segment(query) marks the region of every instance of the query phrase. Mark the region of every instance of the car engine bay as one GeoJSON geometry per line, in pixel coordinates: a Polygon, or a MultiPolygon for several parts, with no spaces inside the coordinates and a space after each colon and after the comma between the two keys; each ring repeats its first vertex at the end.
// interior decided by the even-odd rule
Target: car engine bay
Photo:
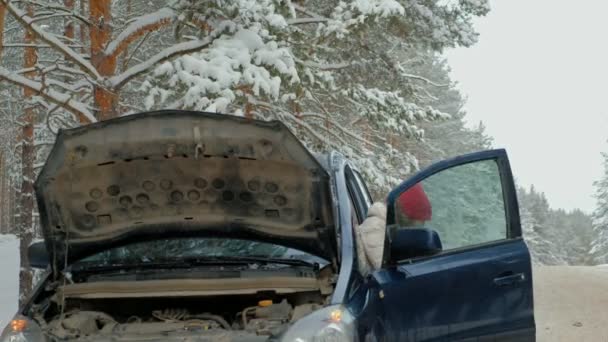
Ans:
{"type": "Polygon", "coordinates": [[[307,288],[312,280],[327,283],[331,273],[328,267],[318,273],[297,277],[270,277],[198,279],[194,284],[200,291],[184,291],[183,285],[188,279],[156,280],[154,288],[169,288],[173,291],[157,291],[145,285],[155,281],[97,281],[59,285],[52,291],[53,295],[34,305],[32,316],[41,327],[49,341],[241,341],[246,342],[267,341],[274,336],[278,336],[288,328],[291,323],[327,305],[331,292],[331,287],[307,288]],[[277,288],[257,287],[267,281],[276,282],[277,288]],[[296,283],[303,280],[306,286],[285,286],[290,282],[296,283]],[[105,286],[113,290],[100,291],[105,286]],[[219,291],[217,286],[223,287],[224,291],[219,291]]]}
{"type": "Polygon", "coordinates": [[[310,294],[300,294],[281,298],[256,300],[250,297],[218,297],[210,299],[194,298],[177,298],[157,300],[144,299],[96,300],[79,300],[66,303],[66,311],[48,322],[45,330],[51,339],[63,341],[154,341],[181,340],[188,337],[187,341],[266,341],[268,337],[278,335],[292,322],[322,307],[324,299],[310,294]]]}

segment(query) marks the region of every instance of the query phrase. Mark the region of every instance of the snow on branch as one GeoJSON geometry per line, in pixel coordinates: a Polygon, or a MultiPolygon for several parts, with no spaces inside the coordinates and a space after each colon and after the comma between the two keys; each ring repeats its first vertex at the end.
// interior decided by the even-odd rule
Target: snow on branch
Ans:
{"type": "Polygon", "coordinates": [[[346,62],[338,63],[325,64],[312,61],[305,61],[294,57],[294,60],[298,63],[307,67],[308,67],[321,70],[333,70],[346,68],[350,66],[352,64],[346,62]]]}
{"type": "Polygon", "coordinates": [[[292,25],[299,25],[315,23],[327,23],[330,19],[325,17],[306,8],[301,5],[296,4],[292,4],[293,8],[298,12],[302,13],[309,16],[305,18],[293,18],[287,20],[287,24],[292,25]]]}
{"type": "Polygon", "coordinates": [[[29,79],[20,75],[14,73],[0,65],[0,79],[3,79],[18,86],[30,89],[35,91],[48,100],[63,107],[64,108],[72,112],[78,116],[79,120],[89,122],[93,122],[97,121],[92,113],[87,109],[86,105],[80,102],[73,100],[68,94],[62,93],[46,87],[41,83],[29,79]]]}
{"type": "Polygon", "coordinates": [[[281,117],[285,119],[290,119],[296,124],[305,129],[310,135],[318,140],[318,141],[327,145],[334,149],[339,150],[341,145],[336,144],[333,140],[323,136],[320,132],[305,121],[295,116],[290,113],[285,114],[281,113],[281,117]]]}
{"type": "MultiPolygon", "coordinates": [[[[91,25],[91,22],[85,17],[81,15],[75,11],[62,6],[52,4],[33,0],[29,0],[28,2],[34,5],[52,10],[63,12],[77,19],[83,23],[87,25],[91,25]]],[[[34,18],[37,22],[40,18],[34,18]]]]}
{"type": "Polygon", "coordinates": [[[153,31],[171,23],[177,18],[177,14],[170,8],[163,8],[155,12],[141,16],[132,22],[112,41],[108,45],[105,51],[105,55],[108,56],[112,55],[117,56],[128,47],[130,43],[137,39],[147,32],[153,31]]]}
{"type": "Polygon", "coordinates": [[[70,12],[66,12],[62,13],[56,13],[47,15],[37,16],[36,16],[32,18],[32,22],[37,22],[49,20],[59,17],[76,17],[70,12]]]}
{"type": "Polygon", "coordinates": [[[102,78],[93,65],[58,39],[51,33],[47,32],[34,23],[34,19],[27,15],[27,13],[18,8],[9,0],[0,0],[6,7],[7,10],[12,14],[14,18],[24,26],[30,28],[36,35],[39,39],[52,46],[57,50],[62,53],[68,58],[78,65],[95,79],[100,79],[102,78]]]}
{"type": "Polygon", "coordinates": [[[119,89],[127,82],[133,78],[138,76],[163,62],[178,56],[194,52],[203,49],[211,44],[215,38],[217,36],[213,34],[202,40],[194,40],[177,44],[163,50],[147,60],[128,69],[124,72],[109,79],[109,82],[114,89],[119,89]]]}
{"type": "Polygon", "coordinates": [[[323,115],[318,113],[308,112],[303,112],[298,115],[300,119],[304,120],[310,117],[315,118],[322,121],[326,121],[330,122],[333,128],[341,132],[345,135],[356,140],[361,143],[370,145],[372,147],[376,148],[381,149],[382,147],[376,144],[371,141],[357,135],[353,133],[349,129],[349,128],[337,122],[327,115],[323,115]]]}
{"type": "Polygon", "coordinates": [[[415,79],[423,81],[428,84],[432,85],[436,87],[447,87],[449,86],[449,82],[448,84],[439,84],[428,79],[422,76],[412,74],[404,73],[399,74],[403,77],[408,78],[415,79]]]}
{"type": "Polygon", "coordinates": [[[303,6],[295,3],[292,3],[293,8],[297,11],[305,14],[315,18],[322,18],[327,20],[328,19],[319,14],[310,10],[303,6]]]}
{"type": "Polygon", "coordinates": [[[285,22],[290,25],[300,25],[316,23],[323,23],[328,22],[329,19],[320,17],[313,17],[311,18],[297,18],[289,19],[285,22]]]}

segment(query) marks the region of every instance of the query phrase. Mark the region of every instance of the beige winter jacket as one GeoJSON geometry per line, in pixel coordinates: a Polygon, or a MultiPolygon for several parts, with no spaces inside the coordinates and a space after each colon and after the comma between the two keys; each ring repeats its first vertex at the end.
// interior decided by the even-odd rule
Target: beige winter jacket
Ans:
{"type": "Polygon", "coordinates": [[[368,211],[368,216],[360,226],[356,230],[357,253],[359,262],[359,268],[362,274],[366,274],[373,270],[381,267],[385,237],[386,215],[386,207],[384,203],[378,202],[372,205],[368,211]]]}

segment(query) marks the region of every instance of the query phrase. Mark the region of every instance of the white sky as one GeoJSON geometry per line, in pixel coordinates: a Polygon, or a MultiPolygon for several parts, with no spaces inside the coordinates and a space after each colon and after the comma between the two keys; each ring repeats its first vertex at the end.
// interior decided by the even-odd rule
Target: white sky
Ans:
{"type": "Polygon", "coordinates": [[[537,189],[545,192],[552,207],[569,209],[580,208],[590,213],[595,205],[592,182],[600,177],[602,170],[600,151],[608,151],[608,111],[606,103],[608,99],[608,0],[492,0],[492,12],[486,17],[476,21],[477,30],[481,35],[478,44],[468,49],[461,48],[446,52],[451,67],[453,79],[460,83],[459,87],[468,99],[466,108],[470,123],[482,121],[486,124],[488,133],[494,137],[496,147],[505,147],[509,154],[514,174],[519,183],[528,186],[533,183],[537,189]]]}

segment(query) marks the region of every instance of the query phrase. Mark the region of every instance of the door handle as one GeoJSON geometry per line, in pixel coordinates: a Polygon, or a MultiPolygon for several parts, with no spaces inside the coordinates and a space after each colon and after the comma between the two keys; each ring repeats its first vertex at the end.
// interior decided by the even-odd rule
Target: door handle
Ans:
{"type": "Polygon", "coordinates": [[[495,285],[500,286],[507,286],[523,282],[526,278],[524,273],[521,273],[513,274],[513,272],[506,272],[493,279],[495,285]]]}

